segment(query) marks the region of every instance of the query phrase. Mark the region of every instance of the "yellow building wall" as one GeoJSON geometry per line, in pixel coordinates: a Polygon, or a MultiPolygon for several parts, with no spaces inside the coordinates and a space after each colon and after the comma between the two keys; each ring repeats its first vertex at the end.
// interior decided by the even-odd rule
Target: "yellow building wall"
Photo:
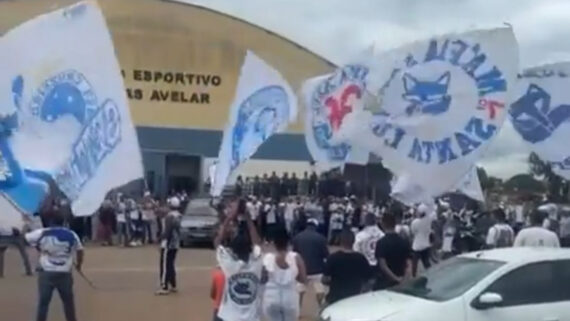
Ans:
{"type": "MultiPolygon", "coordinates": [[[[246,50],[251,50],[281,72],[297,91],[304,79],[330,72],[334,66],[321,58],[280,37],[255,26],[225,15],[198,7],[158,0],[99,0],[111,31],[125,81],[132,117],[136,124],[143,126],[222,130],[227,120],[229,107],[232,101],[239,72],[246,50]]],[[[18,24],[35,16],[75,2],[70,0],[20,0],[16,1],[0,1],[0,33],[4,33],[18,24]]],[[[301,114],[297,122],[290,127],[289,132],[303,133],[301,114]]]]}

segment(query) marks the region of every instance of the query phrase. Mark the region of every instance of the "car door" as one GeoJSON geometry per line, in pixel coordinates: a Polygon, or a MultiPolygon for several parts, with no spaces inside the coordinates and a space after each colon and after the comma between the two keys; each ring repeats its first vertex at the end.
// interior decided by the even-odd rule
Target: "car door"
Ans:
{"type": "Polygon", "coordinates": [[[467,321],[496,320],[537,321],[569,321],[568,300],[567,296],[568,278],[561,279],[567,271],[563,271],[563,261],[546,261],[522,266],[511,271],[500,277],[481,293],[496,293],[502,296],[503,302],[494,307],[483,309],[475,307],[474,302],[470,302],[467,308],[467,321]],[[561,286],[563,282],[567,286],[561,286]],[[567,305],[564,311],[563,305],[567,305]]]}
{"type": "Polygon", "coordinates": [[[555,282],[555,289],[558,294],[559,298],[555,303],[554,301],[552,305],[553,312],[553,316],[550,321],[570,321],[570,260],[560,260],[554,262],[555,266],[555,273],[556,277],[555,282]]]}

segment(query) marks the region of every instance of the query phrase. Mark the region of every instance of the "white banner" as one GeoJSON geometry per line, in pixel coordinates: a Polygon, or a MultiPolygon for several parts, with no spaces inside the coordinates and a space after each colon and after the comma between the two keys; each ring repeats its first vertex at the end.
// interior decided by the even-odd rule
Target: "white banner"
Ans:
{"type": "Polygon", "coordinates": [[[485,202],[485,198],[478,176],[477,171],[477,167],[474,166],[472,170],[458,183],[454,190],[476,201],[485,202]]]}
{"type": "Polygon", "coordinates": [[[241,71],[234,100],[230,109],[229,121],[225,129],[216,167],[215,168],[215,176],[210,192],[212,196],[220,196],[229,177],[239,166],[249,159],[264,142],[275,133],[283,132],[290,122],[294,122],[297,116],[297,98],[289,85],[279,72],[260,59],[252,52],[248,51],[241,71]]]}
{"type": "Polygon", "coordinates": [[[367,164],[369,155],[368,150],[351,146],[344,137],[340,137],[340,131],[343,121],[347,116],[361,108],[366,89],[366,78],[370,69],[362,64],[353,64],[337,69],[334,73],[309,79],[304,82],[301,92],[304,98],[305,116],[305,140],[309,151],[319,170],[324,171],[336,167],[340,167],[346,163],[367,164]]]}
{"type": "Polygon", "coordinates": [[[523,139],[540,158],[550,164],[554,172],[570,180],[570,150],[568,146],[568,140],[570,136],[570,127],[568,123],[570,116],[570,62],[542,66],[524,70],[517,85],[517,95],[510,107],[509,114],[513,126],[523,139]]]}
{"type": "Polygon", "coordinates": [[[6,185],[2,192],[25,213],[33,213],[48,191],[46,182],[51,177],[71,201],[74,215],[90,215],[97,209],[109,190],[142,177],[142,162],[135,130],[131,120],[122,77],[109,32],[100,9],[94,2],[83,2],[33,19],[8,32],[0,40],[0,105],[3,109],[4,128],[11,131],[9,138],[0,142],[0,149],[4,157],[3,169],[6,185]]]}
{"type": "Polygon", "coordinates": [[[468,173],[499,131],[506,117],[508,104],[518,67],[518,47],[511,28],[500,28],[444,36],[410,44],[379,55],[375,58],[376,62],[368,77],[368,90],[378,93],[381,109],[368,116],[353,115],[357,123],[352,122],[346,125],[360,134],[351,135],[353,144],[359,144],[382,157],[384,165],[396,175],[408,177],[409,181],[405,186],[413,191],[421,191],[432,198],[450,190],[468,173]]]}
{"type": "MultiPolygon", "coordinates": [[[[428,203],[434,200],[434,196],[420,186],[414,183],[412,178],[408,175],[406,175],[393,179],[391,186],[391,197],[407,205],[411,205],[419,203],[428,203]]],[[[447,192],[453,192],[460,193],[476,201],[485,202],[485,198],[479,180],[476,167],[472,167],[474,168],[452,188],[447,192]]]]}

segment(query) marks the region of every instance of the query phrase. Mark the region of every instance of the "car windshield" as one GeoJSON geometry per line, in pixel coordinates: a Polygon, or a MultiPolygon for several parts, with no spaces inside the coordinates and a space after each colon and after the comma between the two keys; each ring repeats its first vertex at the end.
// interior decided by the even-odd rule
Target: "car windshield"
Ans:
{"type": "Polygon", "coordinates": [[[446,260],[429,269],[423,274],[416,278],[390,289],[392,291],[422,298],[435,301],[446,301],[461,295],[472,287],[488,275],[504,264],[504,262],[477,259],[461,257],[457,257],[446,260]]]}
{"type": "Polygon", "coordinates": [[[187,206],[185,211],[185,215],[213,215],[213,217],[216,213],[212,208],[210,205],[210,199],[192,199],[187,206]]]}

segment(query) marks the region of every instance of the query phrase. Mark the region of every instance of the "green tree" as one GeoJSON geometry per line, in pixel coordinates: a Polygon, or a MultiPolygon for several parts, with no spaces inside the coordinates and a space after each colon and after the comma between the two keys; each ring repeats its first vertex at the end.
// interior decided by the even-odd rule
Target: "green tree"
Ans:
{"type": "Polygon", "coordinates": [[[477,173],[481,187],[484,191],[487,191],[495,189],[500,187],[502,183],[502,180],[498,178],[491,176],[488,175],[483,167],[477,167],[477,173]]]}
{"type": "Polygon", "coordinates": [[[536,179],[530,174],[519,174],[512,177],[504,183],[504,188],[507,190],[535,193],[542,193],[546,191],[544,183],[536,179]]]}
{"type": "Polygon", "coordinates": [[[536,177],[544,179],[547,184],[548,188],[548,196],[551,201],[556,202],[563,202],[567,200],[569,186],[568,182],[558,175],[554,173],[550,164],[542,160],[536,153],[532,152],[529,156],[528,161],[529,165],[530,173],[536,177]]]}

